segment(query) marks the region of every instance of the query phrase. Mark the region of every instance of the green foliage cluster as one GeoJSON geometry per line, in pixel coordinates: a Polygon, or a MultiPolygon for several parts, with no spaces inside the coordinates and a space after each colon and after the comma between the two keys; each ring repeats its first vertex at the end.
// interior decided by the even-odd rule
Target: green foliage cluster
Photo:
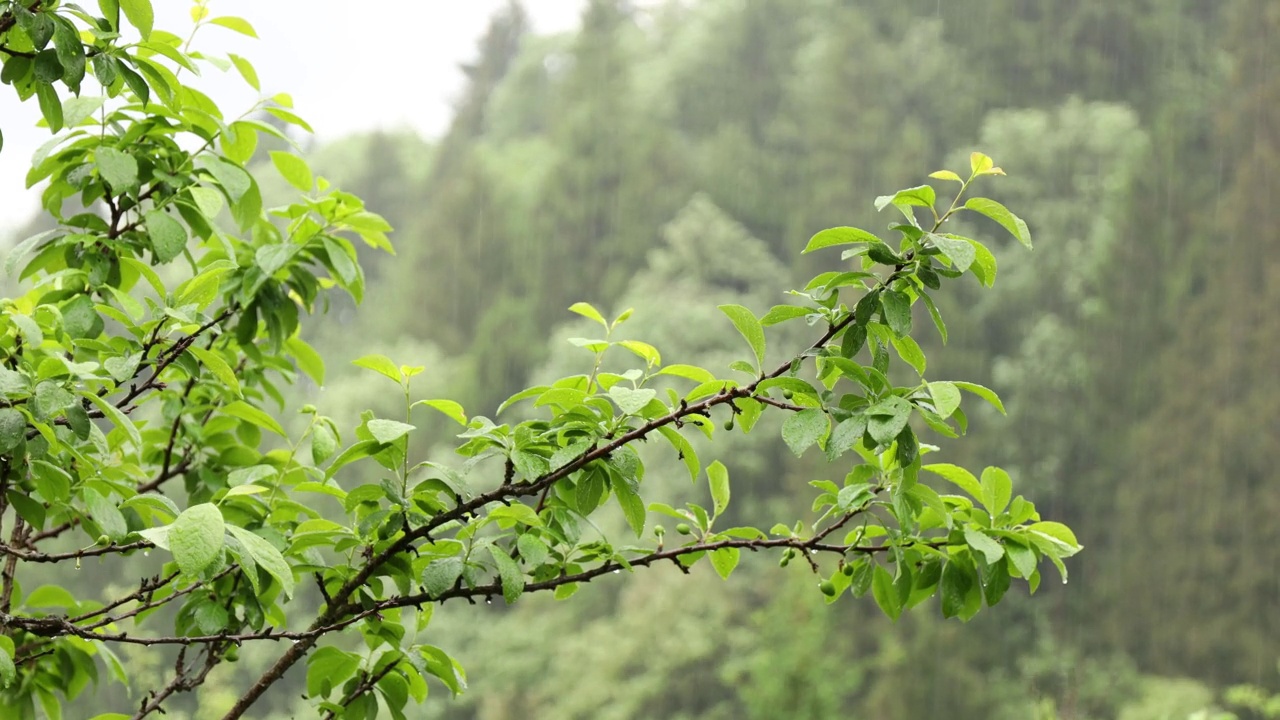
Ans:
{"type": "MultiPolygon", "coordinates": [[[[403,409],[392,418],[365,411],[352,434],[308,404],[295,431],[279,416],[287,386],[303,376],[323,385],[326,363],[300,335],[305,316],[324,310],[335,290],[360,303],[367,285],[355,244],[390,253],[389,223],[286,149],[265,153],[276,173],[296,191],[288,202],[268,209],[251,163],[262,135],[291,143],[275,121],[308,131],[286,94],[273,95],[233,120],[187,80],[212,70],[235,71],[256,91],[260,83],[249,60],[194,50],[194,32],[217,27],[254,36],[244,19],[212,16],[205,0],[191,8],[195,31],[185,39],[155,28],[150,0],[101,0],[96,15],[70,3],[0,1],[0,50],[4,83],[36,103],[54,138],[36,155],[27,183],[47,182],[41,204],[58,227],[22,241],[7,263],[27,289],[1,302],[0,515],[7,531],[0,591],[0,703],[16,718],[55,717],[105,671],[127,684],[121,646],[178,648],[171,677],[134,700],[134,719],[152,715],[238,657],[242,646],[282,646],[276,660],[238,690],[223,717],[241,718],[296,665],[305,663],[305,691],[322,717],[403,717],[427,697],[429,676],[456,695],[467,683],[460,662],[433,640],[435,608],[451,600],[514,602],[537,591],[566,599],[595,578],[666,564],[688,571],[705,564],[727,580],[746,552],[776,552],[779,564],[809,567],[826,601],[869,595],[890,619],[936,596],[943,617],[967,619],[1001,600],[1016,578],[1037,590],[1045,558],[1067,579],[1063,561],[1081,548],[1070,528],[1043,518],[1000,468],[988,466],[977,476],[955,464],[928,462],[930,434],[955,439],[968,430],[967,393],[1005,412],[994,391],[967,380],[929,380],[926,354],[913,335],[917,304],[948,337],[933,293],[966,273],[988,288],[996,281],[996,258],[983,242],[947,230],[966,216],[985,217],[1030,248],[1028,225],[995,199],[969,196],[977,179],[1004,174],[984,153],[971,153],[965,176],[945,169],[930,176],[955,194],[920,185],[877,198],[873,207],[895,214],[886,237],[845,225],[813,234],[805,253],[843,247],[838,269],[821,272],[762,316],[738,302],[718,305],[749,351],[723,374],[695,364],[665,363],[657,346],[618,335],[631,310],[609,318],[589,302],[569,306],[594,329],[571,342],[589,355],[581,371],[517,392],[496,408],[508,421],[467,414],[455,400],[418,398],[413,381],[427,370],[368,353],[354,363],[394,389],[403,409]],[[813,480],[808,513],[789,512],[767,531],[737,520],[727,464],[702,460],[693,438],[754,429],[765,414],[782,414],[780,437],[797,457],[815,448],[847,469],[841,482],[813,480]],[[61,583],[24,584],[36,567],[118,562],[156,552],[134,590],[100,598],[72,592],[61,583]],[[666,446],[711,499],[683,504],[651,488],[639,445],[666,446]],[[416,459],[419,406],[458,424],[457,463],[416,459]],[[786,323],[808,327],[806,343],[771,363],[767,338],[786,323]]],[[[534,258],[542,269],[575,257],[586,278],[602,287],[631,272],[656,179],[638,186],[627,168],[662,150],[580,114],[562,126],[569,152],[546,182],[571,199],[548,217],[548,232],[623,232],[628,241],[601,251],[589,244],[550,244],[534,258]],[[612,186],[623,199],[606,206],[590,195],[612,186]]],[[[581,73],[566,87],[591,94],[621,117],[630,92],[599,80],[622,67],[597,30],[618,26],[623,16],[598,3],[587,16],[581,73]]],[[[535,297],[544,309],[562,302],[566,287],[543,285],[535,297]]]]}

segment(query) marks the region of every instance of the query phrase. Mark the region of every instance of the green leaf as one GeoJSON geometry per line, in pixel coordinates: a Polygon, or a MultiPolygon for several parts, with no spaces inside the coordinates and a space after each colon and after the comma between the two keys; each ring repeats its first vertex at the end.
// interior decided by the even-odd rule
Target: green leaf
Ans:
{"type": "Polygon", "coordinates": [[[75,127],[101,109],[107,98],[100,96],[96,97],[71,97],[63,104],[64,122],[69,127],[75,127]]]}
{"type": "Polygon", "coordinates": [[[714,569],[722,578],[727,580],[740,561],[740,550],[736,547],[724,547],[711,551],[709,555],[709,559],[714,569]]]}
{"type": "Polygon", "coordinates": [[[550,555],[550,549],[544,542],[531,532],[526,532],[518,537],[517,544],[521,558],[531,567],[536,567],[542,564],[550,555]]]}
{"type": "Polygon", "coordinates": [[[332,693],[334,688],[338,688],[358,670],[361,658],[355,654],[345,652],[335,647],[326,646],[320,648],[309,657],[306,681],[308,697],[325,697],[332,693]]]}
{"type": "Polygon", "coordinates": [[[227,525],[226,529],[243,547],[250,555],[257,566],[263,569],[280,583],[286,597],[291,597],[295,586],[292,570],[278,549],[265,539],[249,530],[232,525],[227,525]]]}
{"type": "Polygon", "coordinates": [[[54,87],[50,84],[36,82],[35,87],[38,104],[44,118],[52,132],[59,132],[63,127],[64,122],[61,102],[54,87]]]}
{"type": "Polygon", "coordinates": [[[180,570],[189,575],[197,575],[219,558],[224,544],[225,526],[221,512],[212,503],[202,503],[191,507],[180,514],[168,528],[168,545],[180,570]]]}
{"type": "Polygon", "coordinates": [[[306,121],[296,114],[290,111],[277,107],[265,107],[266,112],[287,123],[299,127],[308,133],[313,134],[314,130],[306,121]]]}
{"type": "Polygon", "coordinates": [[[874,235],[861,229],[850,227],[837,227],[820,231],[811,237],[802,254],[833,246],[864,242],[873,243],[882,243],[880,239],[874,235]]]}
{"type": "Polygon", "coordinates": [[[251,24],[246,20],[239,17],[229,16],[223,16],[210,19],[207,23],[227,28],[252,38],[257,38],[258,36],[251,24]]]}
{"type": "Polygon", "coordinates": [[[995,467],[986,467],[981,476],[982,499],[984,505],[993,517],[1003,512],[1008,505],[1012,495],[1012,483],[1008,474],[1002,469],[995,467]]]}
{"type": "Polygon", "coordinates": [[[198,628],[205,634],[215,634],[228,628],[228,619],[229,615],[227,609],[220,604],[206,599],[198,604],[193,611],[193,617],[198,628]]]}
{"type": "Polygon", "coordinates": [[[931,178],[952,181],[964,183],[964,181],[960,176],[953,172],[948,170],[940,170],[929,174],[930,179],[931,178]]]}
{"type": "Polygon", "coordinates": [[[261,89],[258,76],[254,67],[248,60],[241,56],[234,54],[229,54],[229,58],[247,84],[255,90],[260,91],[261,89]]]}
{"type": "Polygon", "coordinates": [[[626,520],[638,539],[643,536],[647,514],[643,500],[632,488],[628,482],[619,482],[615,480],[613,484],[614,494],[624,514],[626,520]]]}
{"type": "Polygon", "coordinates": [[[48,380],[38,384],[35,389],[33,407],[35,418],[40,419],[51,418],[71,406],[75,401],[75,397],[57,382],[48,380]]]}
{"type": "Polygon", "coordinates": [[[274,243],[261,246],[255,251],[254,261],[264,275],[271,276],[276,274],[281,268],[285,267],[294,256],[301,250],[301,246],[289,243],[274,243]]]}
{"type": "Polygon", "coordinates": [[[10,407],[0,408],[0,453],[6,453],[17,447],[24,439],[27,427],[26,417],[17,409],[10,407]]]}
{"type": "Polygon", "coordinates": [[[87,399],[100,411],[118,427],[123,429],[135,447],[140,449],[142,445],[141,435],[132,421],[122,412],[107,400],[92,392],[82,390],[81,397],[87,399]]]}
{"type": "Polygon", "coordinates": [[[1027,530],[1044,534],[1077,549],[1081,547],[1075,535],[1072,530],[1062,523],[1050,521],[1043,521],[1034,523],[1028,526],[1027,530]]]}
{"type": "Polygon", "coordinates": [[[578,302],[569,307],[570,311],[592,320],[598,323],[607,330],[608,324],[604,317],[591,304],[584,302],[578,302]]]}
{"type": "Polygon", "coordinates": [[[723,513],[730,501],[730,486],[727,468],[718,460],[708,466],[707,473],[714,509],[714,515],[718,516],[723,513]]]}
{"type": "Polygon", "coordinates": [[[977,176],[986,173],[992,169],[994,165],[992,158],[980,152],[975,151],[971,153],[971,168],[973,175],[977,176]]]}
{"type": "Polygon", "coordinates": [[[15,313],[9,316],[11,321],[16,325],[23,340],[29,348],[39,348],[42,344],[44,339],[42,331],[34,319],[27,315],[15,313]]]}
{"type": "Polygon", "coordinates": [[[309,344],[297,337],[293,337],[286,341],[285,346],[290,355],[292,355],[299,369],[309,377],[319,386],[323,386],[325,375],[325,365],[322,356],[309,344]]]}
{"type": "Polygon", "coordinates": [[[1006,414],[1005,408],[997,394],[993,391],[983,386],[974,383],[958,381],[952,381],[956,387],[974,394],[986,400],[996,408],[1002,415],[1006,414]]]}
{"type": "Polygon", "coordinates": [[[441,680],[450,690],[456,696],[466,688],[465,676],[460,666],[443,651],[436,647],[428,645],[423,645],[418,648],[419,655],[425,660],[427,672],[441,680]]]}
{"type": "Polygon", "coordinates": [[[422,582],[429,595],[434,598],[438,597],[443,593],[454,587],[457,581],[461,577],[463,569],[463,560],[458,557],[449,557],[432,561],[423,571],[422,582]]]}
{"type": "Polygon", "coordinates": [[[7,400],[20,399],[29,395],[31,390],[30,382],[25,374],[0,366],[0,399],[7,400]]]}
{"type": "Polygon", "coordinates": [[[249,193],[253,186],[253,181],[249,174],[236,164],[215,158],[203,157],[203,165],[225,191],[231,203],[237,204],[249,193]]]}
{"type": "Polygon", "coordinates": [[[798,458],[803,452],[826,435],[829,427],[829,420],[825,412],[819,409],[806,409],[793,414],[785,420],[782,429],[782,436],[787,445],[798,458]]]}
{"type": "Polygon", "coordinates": [[[658,430],[675,448],[690,474],[692,482],[696,482],[701,469],[699,459],[691,443],[674,428],[667,426],[662,426],[658,430]]]}
{"type": "Polygon", "coordinates": [[[342,467],[357,460],[368,457],[378,450],[380,444],[372,440],[357,442],[350,446],[339,455],[334,460],[325,473],[326,479],[330,478],[342,467]]]}
{"type": "Polygon", "coordinates": [[[495,544],[490,544],[488,548],[493,559],[498,572],[504,598],[507,604],[512,604],[520,597],[524,590],[524,576],[516,562],[502,548],[495,544]]]}
{"type": "Polygon", "coordinates": [[[370,354],[353,361],[354,365],[372,370],[398,383],[403,383],[404,378],[398,366],[386,356],[378,354],[370,354]]]}
{"type": "Polygon", "coordinates": [[[865,415],[860,414],[847,418],[836,425],[825,444],[825,453],[828,461],[833,462],[862,438],[867,426],[867,419],[865,415]]]}
{"type": "Polygon", "coordinates": [[[370,433],[379,443],[392,443],[416,429],[416,426],[386,419],[373,419],[366,422],[366,427],[370,433]]]}
{"type": "Polygon", "coordinates": [[[226,498],[258,494],[265,492],[269,492],[269,488],[259,485],[248,484],[244,485],[238,485],[230,488],[223,497],[226,498]]]}
{"type": "Polygon", "coordinates": [[[661,365],[661,356],[658,350],[653,346],[645,342],[633,340],[625,340],[617,343],[620,346],[626,349],[641,358],[645,360],[647,367],[653,367],[661,365]]]}
{"type": "Polygon", "coordinates": [[[874,204],[877,211],[882,210],[890,204],[900,207],[915,206],[932,207],[936,200],[936,193],[930,185],[923,185],[902,190],[891,196],[883,196],[877,197],[874,204]]]}
{"type": "Polygon", "coordinates": [[[4,274],[13,275],[18,263],[34,248],[45,241],[58,236],[66,234],[66,230],[59,228],[55,228],[28,237],[13,247],[6,258],[4,265],[4,274]]]}
{"type": "Polygon", "coordinates": [[[1026,223],[997,201],[986,198],[971,198],[965,204],[965,208],[983,215],[995,221],[1003,227],[1021,243],[1029,249],[1032,248],[1032,240],[1026,223]]]}
{"type": "Polygon", "coordinates": [[[935,464],[925,465],[920,468],[940,476],[963,490],[975,499],[980,501],[984,496],[984,490],[972,473],[961,467],[951,464],[935,464]]]}
{"type": "Polygon", "coordinates": [[[890,396],[867,409],[866,413],[868,417],[867,431],[878,444],[889,445],[907,425],[912,411],[912,405],[903,398],[896,396],[890,396]]]}
{"type": "Polygon", "coordinates": [[[760,320],[762,326],[769,326],[777,324],[797,318],[804,317],[815,312],[813,309],[801,306],[789,305],[777,305],[772,308],[760,320]]]}
{"type": "Polygon", "coordinates": [[[130,24],[139,30],[143,40],[148,40],[152,31],[154,15],[150,0],[119,0],[119,7],[124,13],[130,24]]]}
{"type": "Polygon", "coordinates": [[[965,564],[953,560],[947,562],[942,571],[939,590],[941,598],[942,611],[945,618],[961,616],[964,612],[968,596],[976,580],[972,569],[965,564]]]}
{"type": "Polygon", "coordinates": [[[975,260],[970,269],[981,284],[987,287],[993,287],[997,272],[997,262],[993,254],[983,245],[974,239],[969,241],[975,252],[975,260]]]}
{"type": "Polygon", "coordinates": [[[111,147],[100,147],[95,152],[95,164],[101,178],[118,194],[138,187],[138,165],[136,159],[131,155],[111,147]]]}
{"type": "Polygon", "coordinates": [[[900,337],[910,334],[912,325],[911,302],[907,294],[887,289],[881,295],[881,301],[886,321],[895,334],[900,337]]]}
{"type": "Polygon", "coordinates": [[[715,382],[716,378],[711,372],[700,367],[684,364],[673,364],[664,367],[654,375],[670,375],[692,380],[699,383],[715,382]]]}
{"type": "Polygon", "coordinates": [[[309,193],[314,187],[314,177],[306,161],[294,154],[284,151],[271,151],[270,156],[273,164],[284,179],[300,191],[309,193]]]}
{"type": "Polygon", "coordinates": [[[11,638],[5,637],[0,640],[0,688],[7,688],[17,681],[17,673],[13,655],[14,651],[11,638]]]}
{"type": "Polygon", "coordinates": [[[903,606],[897,590],[893,585],[893,577],[883,566],[876,564],[873,572],[872,583],[872,593],[877,603],[882,610],[891,620],[896,621],[902,612],[903,606]]]}
{"type": "Polygon", "coordinates": [[[928,387],[937,415],[943,419],[949,418],[959,405],[961,401],[960,393],[956,385],[950,382],[928,382],[928,387]]]}
{"type": "Polygon", "coordinates": [[[628,388],[622,385],[615,385],[610,388],[608,393],[610,397],[618,406],[625,415],[632,415],[638,413],[652,400],[656,397],[656,390],[647,388],[637,389],[628,388]]]}
{"type": "Polygon", "coordinates": [[[891,337],[890,340],[901,359],[908,363],[922,378],[925,374],[927,363],[925,355],[918,344],[912,337],[904,335],[900,337],[891,337]]]}
{"type": "Polygon", "coordinates": [[[1037,562],[1034,551],[1029,547],[1013,540],[1007,540],[1004,546],[1010,562],[1022,578],[1029,579],[1036,569],[1037,562]]]}
{"type": "Polygon", "coordinates": [[[157,263],[165,264],[180,256],[186,247],[188,239],[185,228],[178,221],[162,210],[153,210],[145,213],[145,226],[150,239],[157,263]]]}
{"type": "Polygon", "coordinates": [[[312,429],[311,444],[312,459],[317,465],[321,464],[335,453],[338,445],[338,439],[327,423],[317,422],[312,429]]]}
{"type": "Polygon", "coordinates": [[[988,565],[995,565],[1004,555],[1004,550],[998,541],[972,527],[965,527],[964,532],[965,542],[974,550],[982,553],[985,557],[988,565]]]}
{"type": "Polygon", "coordinates": [[[976,249],[969,239],[952,237],[943,235],[932,234],[927,237],[951,260],[954,269],[960,272],[968,270],[974,262],[976,257],[976,249]]]}
{"type": "Polygon", "coordinates": [[[224,414],[239,418],[260,427],[271,431],[283,437],[288,437],[282,426],[273,418],[265,412],[242,401],[237,400],[221,408],[224,414]]]}
{"type": "Polygon", "coordinates": [[[104,328],[104,323],[95,308],[93,300],[89,295],[78,295],[62,307],[63,323],[63,328],[72,339],[95,339],[101,334],[104,328]]]}
{"type": "Polygon", "coordinates": [[[996,605],[1008,589],[1011,581],[1007,563],[1000,562],[985,569],[982,580],[982,593],[989,607],[996,605]]]}
{"type": "Polygon", "coordinates": [[[741,335],[745,338],[751,347],[757,359],[757,368],[762,369],[766,345],[765,337],[762,325],[750,310],[740,305],[728,304],[717,306],[732,322],[741,335]]]}
{"type": "Polygon", "coordinates": [[[191,344],[186,350],[191,353],[220,381],[231,389],[237,396],[241,396],[241,389],[235,373],[231,366],[217,353],[191,344]]]}
{"type": "Polygon", "coordinates": [[[24,599],[23,604],[28,607],[45,607],[74,608],[79,604],[70,591],[63,587],[56,585],[42,585],[33,591],[24,599]]]}
{"type": "Polygon", "coordinates": [[[420,405],[430,407],[442,413],[465,427],[467,424],[467,419],[462,405],[453,400],[422,400],[414,403],[413,407],[420,405]]]}
{"type": "Polygon", "coordinates": [[[118,542],[124,539],[128,532],[127,522],[117,506],[101,494],[92,488],[87,488],[82,492],[91,517],[105,535],[113,542],[118,542]]]}

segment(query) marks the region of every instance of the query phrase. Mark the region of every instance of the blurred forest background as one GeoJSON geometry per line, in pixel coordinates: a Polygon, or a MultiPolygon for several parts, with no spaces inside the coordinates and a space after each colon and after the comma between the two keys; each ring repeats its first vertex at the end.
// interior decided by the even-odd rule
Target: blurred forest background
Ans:
{"type": "MultiPolygon", "coordinates": [[[[891,625],[868,599],[825,606],[807,569],[753,556],[726,584],[705,568],[688,577],[664,569],[592,584],[566,603],[531,596],[512,608],[438,608],[430,633],[467,666],[471,690],[456,701],[434,686],[430,718],[704,719],[761,718],[1183,720],[1213,706],[1260,719],[1267,695],[1280,689],[1280,489],[1273,469],[1280,433],[1280,99],[1280,4],[1272,0],[947,0],[943,1],[711,0],[645,4],[590,0],[577,33],[534,35],[518,2],[496,16],[469,65],[452,124],[442,138],[378,132],[311,148],[312,165],[392,221],[398,257],[367,257],[370,290],[363,310],[340,306],[311,326],[311,339],[330,361],[327,387],[297,387],[293,398],[351,422],[369,405],[401,406],[384,381],[345,365],[368,351],[429,367],[414,395],[458,398],[471,413],[491,414],[506,396],[553,374],[588,371],[590,356],[564,341],[592,331],[564,310],[576,300],[637,312],[624,331],[660,347],[666,360],[724,368],[741,343],[714,305],[734,301],[761,313],[830,258],[798,255],[811,233],[836,224],[883,229],[870,201],[942,167],[966,168],[970,150],[984,150],[1011,175],[980,188],[1025,217],[1037,237],[1035,252],[1004,246],[995,292],[955,289],[938,302],[951,330],[947,348],[932,335],[930,379],[969,378],[999,390],[1010,415],[973,411],[969,439],[942,446],[948,462],[1004,465],[1046,516],[1072,525],[1086,550],[1070,562],[1070,584],[1015,594],[968,625],[943,620],[930,603],[891,625]]],[[[813,456],[796,462],[766,422],[749,437],[723,437],[701,457],[724,459],[734,475],[736,512],[759,523],[805,511],[806,480],[845,473],[813,456]]],[[[646,481],[694,494],[674,458],[653,457],[646,481]]],[[[163,673],[166,660],[144,650],[128,656],[132,673],[163,673]]],[[[93,563],[71,581],[89,591],[128,579],[95,577],[93,563]]],[[[215,682],[201,692],[200,718],[228,702],[215,682]]],[[[275,718],[296,711],[297,691],[275,697],[275,718]]],[[[426,415],[414,420],[449,435],[444,423],[426,415]]],[[[245,654],[244,673],[269,661],[245,654]]]]}

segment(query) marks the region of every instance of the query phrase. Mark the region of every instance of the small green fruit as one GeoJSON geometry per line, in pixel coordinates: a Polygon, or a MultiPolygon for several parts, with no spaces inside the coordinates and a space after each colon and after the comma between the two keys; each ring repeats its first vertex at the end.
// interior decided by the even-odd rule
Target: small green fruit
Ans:
{"type": "Polygon", "coordinates": [[[854,569],[852,565],[848,564],[842,566],[841,570],[843,574],[847,577],[851,577],[854,573],[854,569]]]}
{"type": "Polygon", "coordinates": [[[780,559],[779,566],[784,568],[788,566],[791,558],[789,554],[784,553],[780,559]]]}
{"type": "Polygon", "coordinates": [[[732,416],[724,422],[723,426],[725,430],[730,431],[734,430],[734,420],[732,416]]]}
{"type": "Polygon", "coordinates": [[[653,529],[654,536],[661,537],[665,535],[665,530],[664,526],[660,525],[655,525],[653,529]]]}
{"type": "Polygon", "coordinates": [[[837,591],[834,583],[829,580],[825,580],[820,585],[820,589],[823,594],[828,597],[834,597],[837,591]]]}
{"type": "Polygon", "coordinates": [[[791,390],[787,389],[783,389],[783,397],[788,400],[791,400],[795,394],[791,390]]]}
{"type": "Polygon", "coordinates": [[[676,527],[677,532],[682,535],[688,535],[692,534],[692,529],[690,525],[686,523],[679,523],[676,527]]]}

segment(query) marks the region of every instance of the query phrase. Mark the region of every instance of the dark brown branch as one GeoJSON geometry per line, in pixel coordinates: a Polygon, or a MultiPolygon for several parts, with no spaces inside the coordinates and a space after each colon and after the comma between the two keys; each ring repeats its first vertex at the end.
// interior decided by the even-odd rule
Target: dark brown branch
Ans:
{"type": "MultiPolygon", "coordinates": [[[[11,608],[17,558],[11,555],[6,558],[3,570],[0,574],[0,613],[8,614],[11,608]]],[[[24,542],[27,531],[27,527],[21,516],[16,516],[14,526],[10,538],[10,543],[16,545],[24,542]]]]}
{"type": "Polygon", "coordinates": [[[0,544],[0,554],[6,555],[11,559],[20,560],[24,562],[43,563],[51,563],[126,552],[138,549],[154,547],[150,541],[137,541],[132,543],[122,544],[112,543],[104,546],[87,548],[70,552],[49,554],[44,553],[20,550],[10,545],[0,544]]]}
{"type": "Polygon", "coordinates": [[[108,613],[116,608],[133,601],[148,597],[157,590],[168,585],[179,577],[181,571],[176,571],[162,579],[158,575],[151,578],[144,578],[140,581],[138,590],[131,594],[118,599],[100,608],[69,619],[72,623],[80,623],[108,613]]]}
{"type": "Polygon", "coordinates": [[[229,644],[207,646],[204,650],[204,659],[197,671],[195,666],[187,667],[185,663],[185,647],[180,650],[175,666],[174,678],[163,688],[151,692],[145,697],[137,712],[133,715],[131,720],[139,720],[154,712],[164,713],[162,705],[165,700],[177,693],[190,691],[203,684],[208,675],[220,662],[229,644]]]}

